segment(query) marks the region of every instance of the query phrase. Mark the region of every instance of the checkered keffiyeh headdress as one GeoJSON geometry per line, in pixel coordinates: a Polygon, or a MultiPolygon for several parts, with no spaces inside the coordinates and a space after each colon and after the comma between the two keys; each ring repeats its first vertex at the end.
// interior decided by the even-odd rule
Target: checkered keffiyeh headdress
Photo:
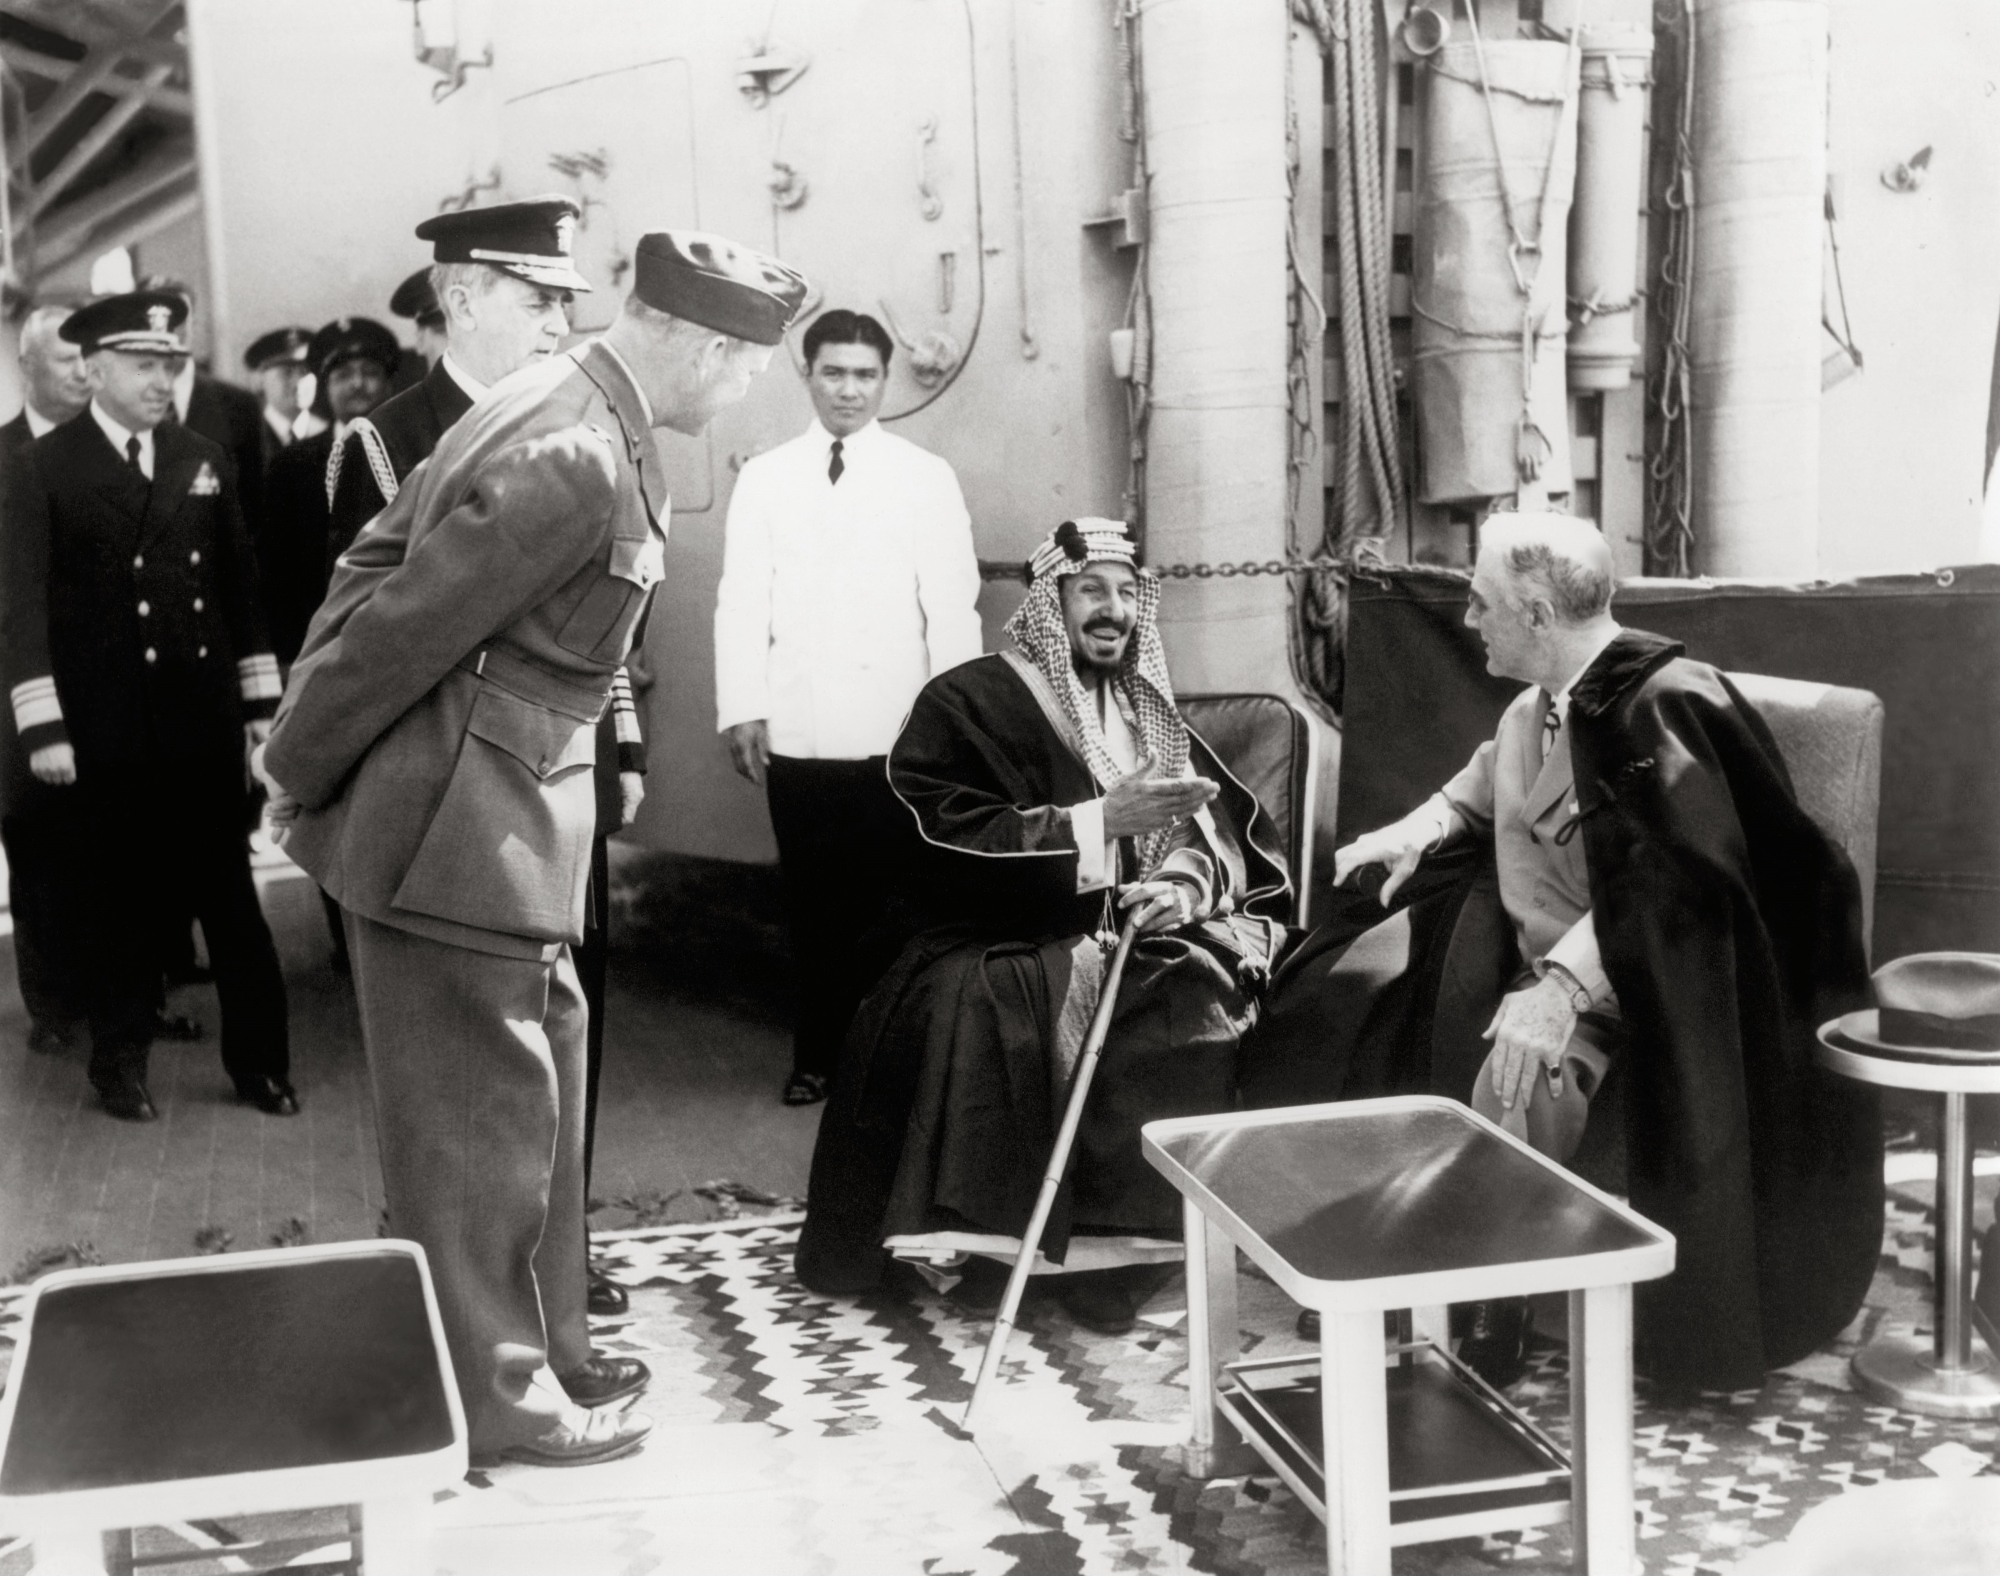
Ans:
{"type": "MultiPolygon", "coordinates": [[[[1050,684],[1082,741],[1086,762],[1100,788],[1108,789],[1127,775],[1110,756],[1096,712],[1078,675],[1060,601],[1060,582],[1094,562],[1122,562],[1137,567],[1135,547],[1122,521],[1093,518],[1064,523],[1036,549],[1029,561],[1030,591],[1004,630],[1050,684]]],[[[1138,568],[1138,618],[1118,676],[1113,682],[1113,699],[1128,720],[1145,756],[1138,773],[1158,777],[1183,776],[1189,757],[1188,732],[1177,710],[1157,625],[1160,584],[1153,572],[1138,568]]],[[[1137,839],[1142,869],[1150,872],[1166,854],[1170,834],[1159,831],[1137,839]]]]}

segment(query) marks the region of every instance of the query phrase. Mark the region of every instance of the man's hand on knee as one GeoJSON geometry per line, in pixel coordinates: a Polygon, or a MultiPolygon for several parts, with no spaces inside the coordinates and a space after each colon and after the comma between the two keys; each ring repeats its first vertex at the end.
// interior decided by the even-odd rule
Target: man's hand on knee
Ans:
{"type": "Polygon", "coordinates": [[[1490,1063],[1493,1093],[1508,1110],[1529,1098],[1532,1079],[1546,1072],[1553,1087],[1560,1087],[1564,1054],[1575,1029],[1577,1015],[1566,988],[1557,980],[1545,978],[1505,997],[1484,1035],[1495,1043],[1490,1063]]]}

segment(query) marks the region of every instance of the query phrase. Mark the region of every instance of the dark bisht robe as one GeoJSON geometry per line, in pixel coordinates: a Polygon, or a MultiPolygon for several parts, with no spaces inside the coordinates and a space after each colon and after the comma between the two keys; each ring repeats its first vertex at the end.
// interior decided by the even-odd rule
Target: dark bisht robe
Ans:
{"type": "MultiPolygon", "coordinates": [[[[1597,1098],[1577,1170],[1620,1148],[1619,1176],[1595,1175],[1678,1238],[1676,1271],[1636,1289],[1636,1355],[1642,1371],[1676,1388],[1744,1389],[1831,1340],[1860,1309],[1880,1251],[1883,1210],[1882,1136],[1874,1093],[1814,1065],[1816,1025],[1869,999],[1858,880],[1850,862],[1797,804],[1782,758],[1763,720],[1720,673],[1659,636],[1626,630],[1576,683],[1568,722],[1592,900],[1604,966],[1620,1004],[1627,1043],[1597,1098]]],[[[1466,1100],[1489,1045],[1479,1036],[1521,966],[1487,852],[1476,845],[1422,866],[1390,924],[1363,931],[1375,901],[1353,893],[1287,961],[1246,1058],[1245,1103],[1360,1097],[1424,1088],[1466,1100]],[[1377,951],[1360,969],[1338,967],[1360,937],[1377,951]]]]}
{"type": "MultiPolygon", "coordinates": [[[[1026,1228],[1068,1092],[1053,1056],[1078,944],[1115,924],[1107,892],[1077,893],[1078,852],[1061,808],[1102,796],[1055,707],[1004,656],[989,656],[957,667],[926,685],[887,760],[892,786],[911,811],[922,840],[908,897],[919,930],[864,1003],[848,1035],[819,1132],[797,1262],[800,1279],[821,1292],[852,1292],[876,1285],[885,1262],[884,1237],[946,1229],[1018,1236],[1026,1228]]],[[[1137,1130],[1147,1120],[1233,1109],[1239,1040],[1254,1018],[1256,992],[1284,935],[1279,915],[1291,891],[1283,854],[1270,819],[1197,737],[1189,738],[1194,771],[1222,785],[1203,839],[1226,897],[1206,923],[1139,939],[1133,948],[1068,1175],[1041,1251],[1060,1264],[1073,1232],[1178,1235],[1179,1196],[1142,1158],[1137,1130]]],[[[1129,843],[1121,849],[1121,879],[1132,879],[1129,843]]]]}

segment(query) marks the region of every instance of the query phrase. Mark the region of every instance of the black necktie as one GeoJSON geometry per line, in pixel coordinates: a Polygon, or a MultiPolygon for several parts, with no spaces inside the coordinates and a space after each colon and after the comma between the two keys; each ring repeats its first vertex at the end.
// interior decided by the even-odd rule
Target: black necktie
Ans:
{"type": "Polygon", "coordinates": [[[141,464],[141,447],[140,440],[136,435],[128,436],[126,447],[126,457],[131,470],[143,478],[143,468],[141,464]]]}
{"type": "Polygon", "coordinates": [[[830,484],[837,484],[844,472],[845,467],[842,455],[843,441],[836,438],[832,444],[828,472],[830,484]]]}
{"type": "Polygon", "coordinates": [[[1553,749],[1561,727],[1561,717],[1554,700],[1550,698],[1543,721],[1542,730],[1542,755],[1545,760],[1553,749]]]}

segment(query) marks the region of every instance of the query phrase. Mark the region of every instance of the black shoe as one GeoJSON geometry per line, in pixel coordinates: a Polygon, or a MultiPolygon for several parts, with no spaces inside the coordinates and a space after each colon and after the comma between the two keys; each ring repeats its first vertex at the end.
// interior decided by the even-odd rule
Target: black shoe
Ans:
{"type": "Polygon", "coordinates": [[[1000,1308],[1011,1273],[1011,1266],[988,1258],[973,1255],[961,1269],[961,1277],[946,1295],[953,1304],[967,1312],[980,1315],[992,1315],[1000,1308]]]}
{"type": "Polygon", "coordinates": [[[197,1043],[205,1038],[205,1027],[195,1018],[173,1013],[163,1008],[155,1013],[152,1024],[152,1032],[154,1040],[178,1043],[197,1043]]]}
{"type": "Polygon", "coordinates": [[[559,1376],[560,1382],[571,1400],[582,1406],[597,1407],[637,1394],[645,1389],[651,1379],[650,1370],[645,1363],[637,1359],[596,1356],[571,1373],[559,1376]]]}
{"type": "Polygon", "coordinates": [[[68,1049],[69,1041],[60,1027],[37,1021],[31,1024],[28,1036],[28,1044],[31,1051],[45,1055],[60,1055],[68,1049]]]}
{"type": "Polygon", "coordinates": [[[629,1311],[629,1296],[626,1288],[595,1269],[587,1270],[587,1311],[590,1315],[601,1316],[621,1315],[629,1311]]]}
{"type": "Polygon", "coordinates": [[[1138,1312],[1155,1292],[1173,1277],[1180,1266],[1173,1263],[1139,1263],[1097,1271],[1072,1273],[1058,1278],[1056,1285],[1061,1303],[1077,1322],[1103,1334],[1125,1334],[1135,1326],[1138,1312]]]}
{"type": "Polygon", "coordinates": [[[782,1093],[782,1103],[788,1106],[807,1106],[819,1103],[826,1099],[828,1091],[828,1080],[822,1076],[812,1073],[795,1071],[788,1078],[782,1093]]]}
{"type": "Polygon", "coordinates": [[[1503,1298],[1456,1305],[1451,1310],[1452,1331],[1461,1335],[1457,1357],[1495,1389],[1504,1389],[1518,1381],[1526,1371],[1527,1344],[1532,1331],[1532,1313],[1526,1298],[1503,1298]]]}
{"type": "Polygon", "coordinates": [[[266,1075],[257,1075],[237,1082],[236,1091],[240,1099],[255,1106],[266,1114],[281,1116],[293,1116],[298,1114],[300,1108],[295,1092],[289,1084],[266,1075]]]}
{"type": "Polygon", "coordinates": [[[135,1122],[148,1122],[156,1119],[157,1114],[143,1081],[137,1073],[125,1073],[97,1086],[103,1108],[110,1115],[118,1119],[135,1122]]]}

